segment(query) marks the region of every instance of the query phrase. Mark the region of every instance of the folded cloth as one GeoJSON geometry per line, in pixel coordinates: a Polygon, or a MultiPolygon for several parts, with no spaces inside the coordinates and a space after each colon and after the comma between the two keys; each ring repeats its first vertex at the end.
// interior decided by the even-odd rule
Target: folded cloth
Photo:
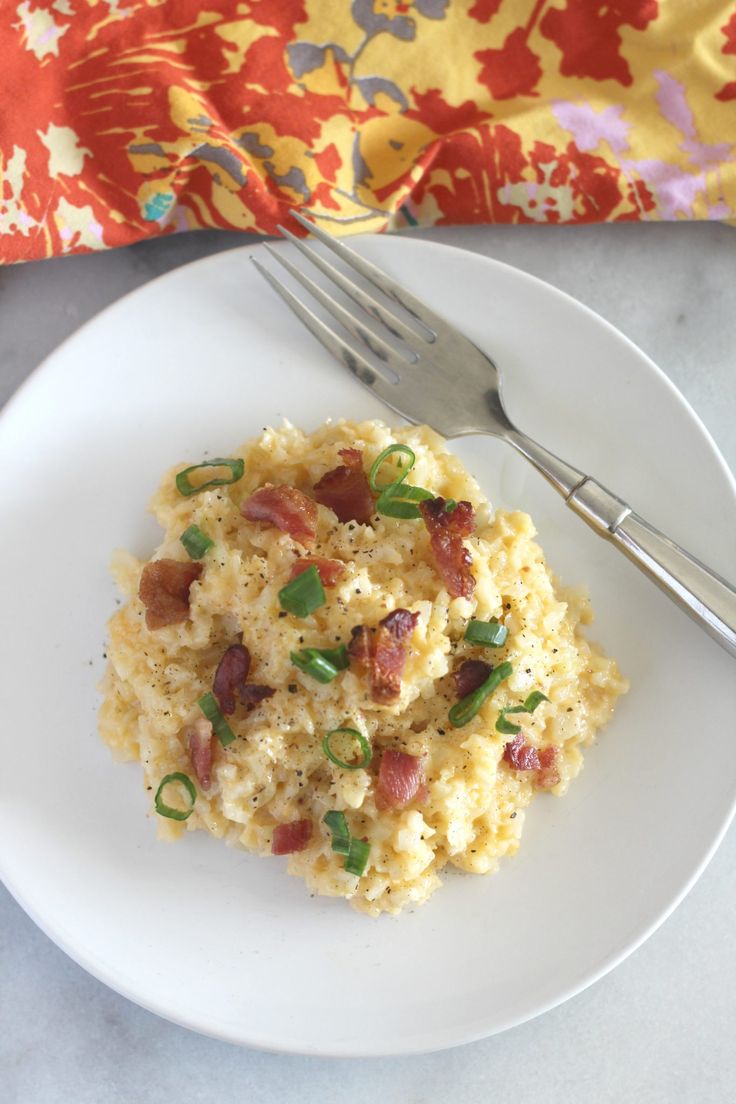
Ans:
{"type": "Polygon", "coordinates": [[[4,0],[0,7],[0,259],[11,262],[123,245],[147,237],[207,226],[270,234],[296,205],[336,233],[391,229],[409,224],[546,223],[707,218],[730,221],[736,213],[736,11],[732,2],[668,0],[190,0],[4,0]]]}

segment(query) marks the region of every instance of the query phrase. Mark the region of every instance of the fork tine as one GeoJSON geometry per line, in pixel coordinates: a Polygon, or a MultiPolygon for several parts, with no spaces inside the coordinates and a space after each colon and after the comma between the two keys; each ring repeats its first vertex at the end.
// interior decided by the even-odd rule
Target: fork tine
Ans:
{"type": "Polygon", "coordinates": [[[407,366],[407,360],[398,353],[381,338],[364,327],[340,304],[320,286],[297,268],[281,250],[277,251],[265,243],[265,248],[271,257],[279,263],[354,337],[362,341],[375,356],[398,376],[407,366]]]}
{"type": "Polygon", "coordinates": [[[353,250],[293,209],[289,213],[300,225],[307,229],[320,241],[380,291],[395,301],[420,322],[430,335],[427,340],[434,341],[439,333],[448,329],[448,323],[407,290],[392,279],[379,268],[359,255],[353,250]]]}
{"type": "Polygon", "coordinates": [[[395,403],[402,401],[403,389],[385,381],[359,350],[346,341],[307,307],[279,280],[260,263],[252,254],[250,259],[260,273],[319,342],[337,359],[363,384],[386,404],[397,410],[395,403]],[[402,393],[394,395],[394,391],[402,393]]]}
{"type": "Polygon", "coordinates": [[[359,306],[381,323],[396,337],[405,341],[410,345],[418,339],[422,339],[424,335],[420,334],[351,280],[333,265],[328,262],[318,253],[284,226],[280,225],[277,228],[285,238],[291,242],[301,253],[359,306]]]}

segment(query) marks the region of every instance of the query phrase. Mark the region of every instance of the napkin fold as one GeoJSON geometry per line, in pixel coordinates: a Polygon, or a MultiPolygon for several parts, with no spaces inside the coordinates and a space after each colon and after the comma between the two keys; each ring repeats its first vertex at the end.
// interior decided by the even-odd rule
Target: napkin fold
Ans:
{"type": "Polygon", "coordinates": [[[688,219],[732,220],[736,214],[736,6],[716,0],[351,0],[170,0],[5,0],[0,9],[0,260],[11,262],[112,247],[184,229],[217,227],[271,235],[295,205],[337,234],[388,230],[414,224],[545,223],[688,219]]]}

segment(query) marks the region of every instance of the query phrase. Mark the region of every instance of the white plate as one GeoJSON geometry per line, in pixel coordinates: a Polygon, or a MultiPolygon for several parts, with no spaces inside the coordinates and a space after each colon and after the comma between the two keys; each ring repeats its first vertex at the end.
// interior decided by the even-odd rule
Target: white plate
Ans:
{"type": "MultiPolygon", "coordinates": [[[[3,735],[0,786],[0,865],[11,892],[50,937],[91,973],[140,1004],[186,1026],[238,1043],[311,1054],[364,1055],[425,1051],[470,1041],[519,1023],[557,1004],[605,973],[650,934],[687,891],[712,853],[731,816],[736,774],[734,670],[727,657],[616,552],[589,532],[532,470],[497,442],[475,437],[456,447],[495,503],[528,509],[536,519],[550,562],[565,580],[589,582],[598,617],[592,633],[617,657],[633,685],[565,800],[542,796],[530,810],[520,853],[491,878],[454,875],[425,907],[396,919],[369,920],[338,901],[312,899],[278,859],[262,860],[196,834],[173,846],[157,843],[137,765],[117,766],[95,733],[96,685],[103,671],[104,623],[116,600],[107,570],[111,549],[124,545],[146,556],[158,537],[143,509],[163,470],[178,460],[227,451],[284,415],[310,429],[329,416],[393,418],[307,336],[253,270],[243,249],[182,268],[118,302],[65,343],[19,393],[0,420],[0,462],[4,493],[0,570],[4,594],[0,657],[3,735]]],[[[666,378],[619,333],[574,301],[520,271],[445,247],[385,237],[360,240],[356,245],[490,350],[503,370],[509,410],[523,428],[628,499],[651,521],[726,574],[736,489],[706,432],[666,378]]]]}

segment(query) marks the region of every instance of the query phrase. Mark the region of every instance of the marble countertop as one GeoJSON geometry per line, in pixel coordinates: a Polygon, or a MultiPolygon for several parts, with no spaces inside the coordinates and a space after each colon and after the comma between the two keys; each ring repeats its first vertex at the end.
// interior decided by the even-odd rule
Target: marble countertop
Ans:
{"type": "MultiPolygon", "coordinates": [[[[736,1082],[736,962],[732,932],[736,903],[736,830],[732,827],[716,856],[684,903],[646,944],[602,981],[547,1015],[492,1039],[437,1054],[402,1059],[332,1060],[273,1055],[243,1049],[201,1037],[138,1008],[83,972],[45,937],[0,887],[0,1099],[6,1104],[126,1104],[144,1099],[247,1100],[249,1104],[306,1101],[397,1104],[469,1104],[491,1098],[495,1104],[605,1104],[635,1099],[642,1104],[727,1104],[736,1082]]],[[[734,231],[724,226],[683,223],[572,228],[536,227],[443,229],[417,232],[421,238],[445,242],[513,264],[560,287],[600,313],[648,353],[685,395],[712,435],[732,469],[736,467],[736,312],[734,298],[734,231]]],[[[130,290],[179,265],[247,240],[234,234],[207,232],[154,241],[119,251],[0,269],[0,405],[53,348],[87,319],[130,290]]]]}

